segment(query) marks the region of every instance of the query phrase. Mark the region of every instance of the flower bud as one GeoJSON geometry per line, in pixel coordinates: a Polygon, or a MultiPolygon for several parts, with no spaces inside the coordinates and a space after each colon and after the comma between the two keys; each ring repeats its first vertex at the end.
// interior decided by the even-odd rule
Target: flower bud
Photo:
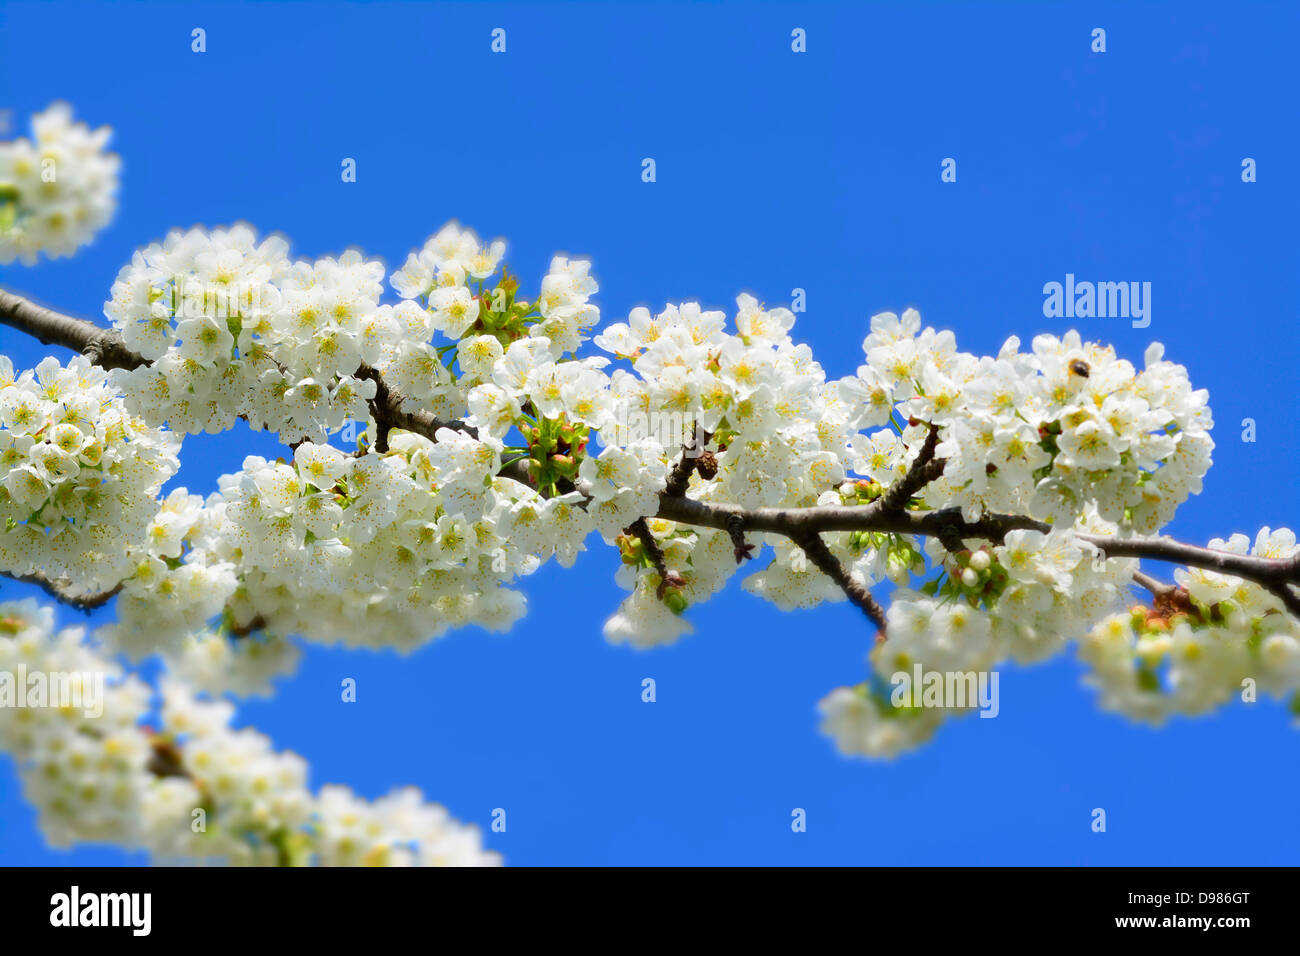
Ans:
{"type": "Polygon", "coordinates": [[[685,611],[689,603],[681,591],[675,588],[670,588],[665,591],[663,600],[665,604],[674,614],[679,615],[685,611]]]}

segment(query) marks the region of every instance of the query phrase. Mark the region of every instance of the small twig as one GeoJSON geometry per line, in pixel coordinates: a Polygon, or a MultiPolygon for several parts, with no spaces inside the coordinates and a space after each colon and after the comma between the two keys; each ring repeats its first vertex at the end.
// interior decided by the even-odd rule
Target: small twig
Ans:
{"type": "Polygon", "coordinates": [[[660,577],[660,582],[657,589],[657,595],[662,601],[668,587],[683,587],[687,582],[678,574],[668,569],[665,557],[656,540],[650,530],[646,519],[642,516],[625,529],[625,533],[637,537],[660,577]]]}
{"type": "Polygon", "coordinates": [[[392,427],[422,435],[432,441],[437,441],[436,435],[439,430],[445,428],[464,433],[477,440],[479,434],[476,429],[459,420],[443,420],[426,411],[406,411],[403,407],[405,399],[401,393],[389,387],[377,369],[363,364],[357,372],[357,377],[375,382],[376,394],[369,402],[371,413],[375,420],[377,433],[374,437],[374,449],[380,454],[388,452],[388,434],[392,427]]]}
{"type": "Polygon", "coordinates": [[[942,474],[946,463],[942,460],[936,460],[934,456],[938,440],[938,426],[931,425],[923,446],[907,472],[903,477],[887,488],[878,500],[878,506],[881,511],[894,511],[904,509],[908,502],[919,490],[942,474]]]}
{"type": "Polygon", "coordinates": [[[698,423],[693,423],[691,445],[681,445],[682,452],[667,480],[664,493],[678,498],[686,493],[691,477],[698,467],[703,478],[713,477],[705,472],[709,464],[713,465],[712,469],[716,475],[716,462],[711,454],[705,451],[704,446],[711,436],[707,433],[700,430],[698,423]]]}
{"type": "Polygon", "coordinates": [[[1274,582],[1265,585],[1266,589],[1279,598],[1290,613],[1300,619],[1300,596],[1290,586],[1283,582],[1274,582]]]}
{"type": "Polygon", "coordinates": [[[821,571],[836,582],[851,602],[860,609],[874,623],[881,638],[886,635],[886,614],[864,585],[850,575],[817,533],[793,539],[813,564],[821,571]]]}
{"type": "Polygon", "coordinates": [[[145,768],[159,779],[171,777],[189,778],[190,774],[185,767],[182,753],[176,743],[169,738],[155,735],[150,742],[151,752],[145,768]]]}
{"type": "Polygon", "coordinates": [[[1133,582],[1149,591],[1154,597],[1158,598],[1168,594],[1176,589],[1174,585],[1161,582],[1139,570],[1133,573],[1133,582]]]}
{"type": "Polygon", "coordinates": [[[728,517],[726,524],[726,529],[733,543],[735,560],[739,564],[754,557],[754,545],[746,543],[744,535],[744,519],[738,515],[734,514],[728,517]]]}
{"type": "Polygon", "coordinates": [[[688,454],[690,449],[683,445],[683,451],[671,472],[665,486],[664,494],[676,497],[684,495],[688,487],[690,478],[694,472],[698,459],[688,454]]]}

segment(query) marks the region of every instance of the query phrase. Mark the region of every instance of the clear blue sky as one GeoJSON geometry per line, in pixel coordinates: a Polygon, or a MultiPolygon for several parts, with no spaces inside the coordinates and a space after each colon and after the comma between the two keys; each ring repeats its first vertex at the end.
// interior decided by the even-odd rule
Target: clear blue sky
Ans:
{"type": "MultiPolygon", "coordinates": [[[[245,221],[286,234],[303,257],[359,246],[394,266],[449,218],[510,241],[509,263],[534,285],[557,250],[593,257],[605,321],[688,298],[728,310],[741,290],[774,304],[805,287],[809,306],[795,330],[835,377],[854,370],[870,314],[913,305],[970,351],[994,352],[1005,337],[1069,328],[1042,315],[1042,284],[1065,277],[1152,282],[1153,323],[1142,331],[1119,319],[1074,319],[1085,337],[1109,340],[1134,361],[1155,338],[1211,393],[1218,445],[1203,494],[1186,504],[1172,531],[1192,540],[1298,522],[1297,284],[1295,66],[1300,8],[1286,4],[514,4],[8,4],[0,12],[0,99],[17,121],[61,97],[92,123],[111,122],[125,167],[121,211],[112,226],[75,259],[4,270],[3,283],[68,311],[97,318],[119,265],[172,227],[245,221]],[[493,27],[507,29],[507,54],[488,51],[493,27]],[[358,183],[340,183],[342,158],[357,159],[358,183]],[[1242,158],[1258,160],[1258,183],[1240,182],[1242,158]],[[792,28],[807,30],[807,54],[790,52],[792,28]],[[1092,28],[1107,29],[1107,53],[1090,52],[1092,28]],[[940,183],[943,158],[957,159],[958,182],[940,183]],[[192,28],[207,30],[207,53],[190,52],[192,28]],[[1240,441],[1244,417],[1258,421],[1258,442],[1240,441]],[[656,159],[658,182],[641,182],[642,158],[656,159]]],[[[697,634],[649,654],[606,645],[599,627],[618,602],[614,552],[599,545],[568,571],[552,566],[526,582],[529,617],[509,636],[456,632],[408,658],[312,648],[299,675],[239,717],[310,760],[313,784],[343,781],[369,797],[412,782],[459,817],[486,826],[494,807],[508,810],[508,832],[486,836],[511,864],[1292,864],[1300,847],[1300,740],[1280,705],[1264,701],[1153,731],[1098,712],[1072,652],[1043,667],[1003,670],[999,718],[953,722],[929,747],[890,765],[843,760],[817,729],[816,701],[836,685],[860,681],[871,634],[847,604],[787,616],[734,587],[691,615],[697,634]],[[339,702],[341,678],[358,679],[359,703],[339,702]],[[1108,833],[1090,832],[1091,808],[1107,808],[1108,833]],[[641,678],[657,679],[658,703],[640,702],[641,678]],[[791,808],[807,809],[808,832],[791,833],[791,808]]],[[[115,850],[47,851],[9,763],[0,758],[0,863],[139,863],[115,850]]],[[[271,450],[267,437],[241,431],[187,441],[181,481],[206,493],[247,454],[271,450]]],[[[42,351],[2,331],[3,351],[31,366],[42,351]]]]}

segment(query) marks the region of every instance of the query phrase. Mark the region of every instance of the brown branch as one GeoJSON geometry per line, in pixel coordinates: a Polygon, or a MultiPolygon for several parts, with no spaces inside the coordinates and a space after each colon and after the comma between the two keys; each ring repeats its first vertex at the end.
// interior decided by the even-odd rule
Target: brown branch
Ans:
{"type": "Polygon", "coordinates": [[[874,599],[867,588],[848,573],[839,560],[829,549],[819,534],[809,534],[793,539],[813,564],[836,583],[852,603],[856,606],[875,624],[879,639],[886,637],[886,616],[884,611],[874,599]]]}
{"type": "Polygon", "coordinates": [[[689,450],[683,446],[682,454],[673,468],[667,480],[664,493],[673,496],[681,496],[685,494],[688,487],[690,478],[695,470],[697,459],[688,454],[689,450]]]}
{"type": "Polygon", "coordinates": [[[1077,537],[1099,548],[1109,557],[1147,558],[1215,571],[1257,583],[1279,596],[1294,611],[1300,607],[1300,600],[1287,588],[1287,584],[1300,584],[1300,555],[1284,559],[1267,558],[1217,550],[1183,543],[1169,538],[1145,537],[1122,538],[1106,535],[1076,533],[1077,537]]]}
{"type": "Polygon", "coordinates": [[[1300,618],[1300,597],[1288,584],[1281,582],[1275,582],[1270,584],[1265,584],[1266,589],[1280,599],[1292,616],[1300,618]]]}
{"type": "Polygon", "coordinates": [[[174,740],[167,736],[154,734],[150,740],[150,756],[145,768],[159,779],[171,777],[190,778],[190,774],[185,767],[183,755],[179,746],[174,740]]]}
{"type": "Polygon", "coordinates": [[[387,440],[390,429],[395,428],[419,434],[435,442],[438,429],[446,428],[461,432],[477,440],[478,434],[476,429],[458,420],[445,421],[426,411],[406,411],[403,407],[406,400],[400,392],[389,387],[378,370],[363,364],[357,373],[357,378],[368,379],[376,384],[376,394],[369,402],[371,413],[376,422],[375,450],[382,453],[388,450],[387,440]]]}
{"type": "MultiPolygon", "coordinates": [[[[879,501],[864,506],[833,505],[791,509],[769,508],[745,509],[733,504],[669,498],[661,494],[658,517],[685,523],[726,530],[726,523],[732,515],[739,516],[748,530],[790,535],[844,531],[868,531],[935,536],[949,530],[962,538],[976,538],[1000,543],[1010,530],[1051,531],[1051,525],[1028,516],[991,513],[974,520],[964,520],[958,507],[922,512],[888,512],[879,507],[879,501]]],[[[1101,549],[1109,557],[1147,558],[1218,571],[1251,580],[1264,585],[1281,582],[1300,584],[1300,558],[1274,559],[1220,551],[1157,537],[1126,537],[1076,532],[1076,537],[1101,549]]]]}
{"type": "Polygon", "coordinates": [[[694,423],[691,445],[681,445],[682,453],[671,472],[666,484],[665,493],[674,496],[681,496],[686,493],[691,476],[698,468],[703,478],[711,478],[710,469],[716,475],[716,459],[703,448],[711,436],[701,431],[697,423],[694,423]]]}
{"type": "Polygon", "coordinates": [[[123,583],[119,583],[111,589],[89,594],[78,594],[70,589],[70,582],[63,580],[54,580],[38,572],[21,575],[0,571],[0,575],[21,583],[32,584],[42,589],[47,595],[60,602],[73,608],[87,613],[106,604],[122,590],[123,583]]]}
{"type": "MultiPolygon", "coordinates": [[[[1180,614],[1190,616],[1199,622],[1204,620],[1204,616],[1192,601],[1188,592],[1185,588],[1176,585],[1164,583],[1137,569],[1133,575],[1133,582],[1152,593],[1152,605],[1150,612],[1167,621],[1175,615],[1180,614]]],[[[1218,619],[1216,610],[1212,608],[1212,616],[1218,619]]]]}
{"type": "Polygon", "coordinates": [[[942,474],[946,463],[942,460],[936,460],[934,456],[938,440],[938,428],[932,424],[920,451],[905,475],[885,490],[878,500],[881,510],[892,511],[905,508],[910,499],[922,488],[942,474]]]}
{"type": "Polygon", "coordinates": [[[235,638],[243,638],[251,635],[266,628],[269,622],[260,614],[256,614],[246,625],[231,625],[228,629],[231,636],[235,638]]]}
{"type": "Polygon", "coordinates": [[[937,536],[941,527],[950,526],[964,537],[974,537],[1000,541],[1007,531],[1018,529],[1048,530],[1049,526],[1026,516],[1004,515],[988,515],[975,521],[964,521],[958,508],[921,512],[883,510],[878,500],[867,505],[831,505],[791,509],[775,508],[745,509],[738,505],[722,502],[704,502],[689,498],[672,498],[661,493],[657,516],[682,523],[727,530],[727,522],[733,515],[739,517],[747,531],[770,532],[792,537],[814,533],[862,530],[937,536]]]}
{"type": "MultiPolygon", "coordinates": [[[[960,550],[962,539],[971,538],[1001,542],[1008,531],[1022,528],[1047,532],[1052,526],[1023,515],[990,514],[967,522],[956,507],[925,512],[906,511],[906,505],[916,492],[942,474],[944,462],[934,458],[938,430],[933,427],[907,474],[871,504],[860,506],[823,506],[795,509],[744,509],[732,504],[699,502],[681,494],[661,493],[657,516],[680,523],[730,531],[738,523],[746,531],[779,533],[799,542],[825,532],[863,530],[937,537],[950,550],[960,550]]],[[[1106,557],[1147,558],[1215,571],[1257,583],[1279,598],[1290,612],[1300,618],[1300,596],[1291,586],[1300,584],[1300,557],[1276,559],[1231,553],[1155,537],[1119,537],[1078,532],[1076,537],[1101,549],[1106,557]]],[[[57,313],[0,288],[0,323],[30,334],[44,343],[74,348],[105,368],[134,368],[145,363],[142,357],[126,348],[119,334],[90,322],[57,313]]],[[[434,440],[439,428],[451,428],[477,438],[476,430],[460,421],[444,421],[426,411],[404,411],[401,393],[388,388],[378,371],[363,365],[357,374],[376,383],[376,395],[370,404],[380,434],[376,436],[376,449],[384,450],[390,428],[401,428],[434,440]]],[[[81,598],[61,593],[58,583],[32,580],[57,598],[75,606],[95,607],[111,598],[114,592],[81,598]]],[[[530,484],[526,462],[518,461],[502,469],[501,475],[530,484]]]]}
{"type": "Polygon", "coordinates": [[[44,344],[56,344],[72,349],[87,356],[96,364],[106,369],[132,369],[147,363],[140,355],[127,348],[118,332],[101,327],[89,321],[61,314],[0,288],[0,322],[34,337],[44,344]]]}
{"type": "Polygon", "coordinates": [[[1174,585],[1163,583],[1139,570],[1133,573],[1133,582],[1137,584],[1150,592],[1154,598],[1160,598],[1176,590],[1174,585]]]}
{"type": "Polygon", "coordinates": [[[637,537],[660,577],[660,582],[657,589],[657,597],[662,601],[668,587],[683,587],[686,582],[679,574],[668,569],[665,556],[649,528],[647,521],[643,516],[625,529],[625,533],[637,537]]]}
{"type": "MultiPolygon", "coordinates": [[[[877,501],[865,506],[821,506],[797,509],[762,508],[746,509],[727,503],[709,503],[661,495],[657,516],[681,523],[727,530],[729,521],[737,517],[748,530],[781,534],[796,540],[811,534],[835,531],[870,531],[938,537],[952,551],[964,538],[975,538],[1000,543],[1011,530],[1051,531],[1051,525],[1023,515],[990,514],[968,522],[957,507],[925,512],[887,511],[877,501]]],[[[1289,586],[1300,585],[1300,556],[1284,559],[1266,558],[1216,550],[1158,537],[1126,537],[1076,532],[1076,537],[1099,548],[1107,557],[1145,558],[1216,571],[1259,584],[1278,597],[1292,613],[1300,617],[1300,596],[1289,586]]]]}
{"type": "Polygon", "coordinates": [[[746,543],[744,535],[745,528],[743,519],[738,515],[730,515],[726,523],[726,529],[733,543],[733,551],[737,565],[754,557],[754,545],[746,543]]]}

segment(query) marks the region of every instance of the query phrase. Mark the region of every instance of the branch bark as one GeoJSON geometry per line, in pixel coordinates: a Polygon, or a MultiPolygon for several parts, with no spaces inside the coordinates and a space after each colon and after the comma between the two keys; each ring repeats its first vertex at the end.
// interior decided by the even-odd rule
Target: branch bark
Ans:
{"type": "Polygon", "coordinates": [[[810,534],[793,540],[800,547],[811,562],[838,585],[852,603],[860,609],[873,623],[877,630],[878,640],[884,640],[887,630],[885,612],[872,596],[866,586],[852,577],[839,560],[829,549],[819,534],[810,534]]]}
{"type": "MultiPolygon", "coordinates": [[[[747,530],[782,534],[797,540],[809,534],[836,531],[870,531],[941,537],[971,538],[1000,543],[1011,530],[1051,531],[1051,525],[1023,515],[989,514],[972,521],[965,520],[957,507],[924,512],[888,510],[881,506],[882,499],[865,506],[820,506],[790,510],[773,508],[745,509],[726,503],[712,503],[661,495],[658,516],[683,523],[726,530],[729,519],[739,518],[747,530]]],[[[1274,559],[1215,550],[1159,537],[1124,537],[1078,532],[1076,537],[1099,548],[1108,557],[1145,558],[1221,572],[1260,584],[1300,609],[1300,599],[1286,586],[1300,584],[1300,558],[1274,559]],[[1289,601],[1279,590],[1291,595],[1289,601]]]]}
{"type": "Polygon", "coordinates": [[[71,591],[66,581],[52,579],[40,573],[21,575],[0,571],[0,576],[22,583],[32,584],[40,588],[50,597],[73,608],[87,613],[105,604],[119,593],[123,586],[122,581],[110,589],[96,593],[82,595],[71,591]]]}
{"type": "Polygon", "coordinates": [[[657,589],[657,596],[662,600],[668,587],[683,587],[686,582],[681,576],[668,568],[665,557],[651,531],[644,516],[625,529],[625,533],[637,537],[660,578],[660,582],[657,589]]]}
{"type": "Polygon", "coordinates": [[[417,433],[435,442],[437,430],[444,428],[462,432],[477,440],[478,434],[476,429],[458,420],[445,421],[424,410],[412,411],[404,410],[405,396],[387,385],[379,371],[367,365],[362,365],[357,374],[358,378],[369,379],[376,384],[376,393],[369,403],[372,414],[376,421],[375,449],[382,453],[388,450],[387,440],[389,431],[394,428],[417,433]]]}
{"type": "Polygon", "coordinates": [[[99,326],[91,322],[59,313],[0,288],[0,322],[34,337],[44,344],[55,344],[70,348],[89,357],[91,361],[107,369],[132,369],[146,364],[144,358],[126,347],[119,333],[99,326]]]}
{"type": "Polygon", "coordinates": [[[1159,599],[1177,590],[1176,586],[1164,583],[1139,570],[1134,572],[1133,582],[1149,591],[1153,597],[1159,599]]]}
{"type": "Polygon", "coordinates": [[[907,473],[884,492],[879,500],[880,508],[885,511],[895,511],[905,508],[910,499],[927,484],[942,475],[946,462],[934,458],[938,440],[938,428],[932,424],[925,441],[907,473]]]}

